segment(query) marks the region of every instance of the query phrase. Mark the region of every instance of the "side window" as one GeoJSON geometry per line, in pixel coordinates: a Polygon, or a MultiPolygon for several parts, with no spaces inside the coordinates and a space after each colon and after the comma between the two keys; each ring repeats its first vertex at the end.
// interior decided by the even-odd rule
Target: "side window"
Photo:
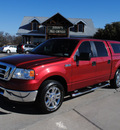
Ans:
{"type": "Polygon", "coordinates": [[[28,46],[31,48],[34,46],[30,45],[28,46]]]}
{"type": "Polygon", "coordinates": [[[30,45],[25,45],[26,48],[30,47],[28,46],[30,45]]]}
{"type": "Polygon", "coordinates": [[[31,48],[35,46],[31,45],[30,45],[31,48]]]}
{"type": "Polygon", "coordinates": [[[95,41],[94,42],[97,52],[97,56],[99,57],[103,57],[108,56],[108,54],[104,43],[103,42],[99,42],[95,41]]]}
{"type": "Polygon", "coordinates": [[[117,44],[111,43],[112,48],[115,54],[116,53],[120,53],[120,44],[117,44]]]}
{"type": "Polygon", "coordinates": [[[79,56],[80,56],[81,53],[91,53],[92,58],[93,57],[93,53],[91,49],[91,45],[89,41],[86,41],[82,43],[81,44],[77,51],[76,50],[76,55],[79,56]]]}
{"type": "Polygon", "coordinates": [[[81,44],[79,48],[77,54],[78,52],[80,56],[80,53],[91,53],[93,55],[91,48],[90,42],[88,41],[86,41],[82,43],[81,44]]]}

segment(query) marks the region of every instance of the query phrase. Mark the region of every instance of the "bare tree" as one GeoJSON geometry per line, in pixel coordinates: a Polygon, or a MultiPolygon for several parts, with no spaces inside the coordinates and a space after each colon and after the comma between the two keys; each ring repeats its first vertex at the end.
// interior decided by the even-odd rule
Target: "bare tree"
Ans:
{"type": "Polygon", "coordinates": [[[22,37],[20,36],[13,36],[8,33],[4,33],[2,30],[0,33],[0,46],[6,45],[9,44],[16,44],[17,45],[21,43],[22,41],[22,37]]]}

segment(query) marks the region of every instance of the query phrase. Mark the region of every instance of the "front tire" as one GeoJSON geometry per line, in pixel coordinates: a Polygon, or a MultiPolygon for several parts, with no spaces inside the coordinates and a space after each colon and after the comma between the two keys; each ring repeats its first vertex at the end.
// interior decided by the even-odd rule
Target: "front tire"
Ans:
{"type": "Polygon", "coordinates": [[[57,81],[53,80],[47,80],[45,81],[44,81],[40,87],[36,101],[37,104],[40,110],[44,113],[50,113],[56,111],[62,104],[64,96],[64,89],[62,85],[57,81]]]}
{"type": "Polygon", "coordinates": [[[120,69],[118,69],[115,74],[114,79],[110,80],[111,87],[116,88],[120,88],[120,69]]]}

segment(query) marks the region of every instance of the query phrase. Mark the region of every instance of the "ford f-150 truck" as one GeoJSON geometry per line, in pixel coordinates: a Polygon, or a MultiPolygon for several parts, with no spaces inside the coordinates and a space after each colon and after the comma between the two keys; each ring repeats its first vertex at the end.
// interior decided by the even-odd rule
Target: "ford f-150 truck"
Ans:
{"type": "Polygon", "coordinates": [[[12,101],[23,102],[34,102],[38,105],[40,110],[46,113],[54,112],[60,107],[64,99],[64,95],[71,94],[72,96],[76,96],[82,93],[93,91],[96,87],[94,86],[100,87],[104,87],[110,85],[113,87],[120,87],[120,42],[116,41],[112,41],[91,39],[83,38],[79,39],[61,38],[53,39],[48,40],[35,48],[30,54],[24,54],[16,55],[0,58],[0,94],[12,101]]]}

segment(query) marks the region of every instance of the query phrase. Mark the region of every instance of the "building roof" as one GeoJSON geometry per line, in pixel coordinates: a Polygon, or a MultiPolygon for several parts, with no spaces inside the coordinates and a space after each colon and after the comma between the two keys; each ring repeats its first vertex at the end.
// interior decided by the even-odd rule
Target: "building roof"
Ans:
{"type": "MultiPolygon", "coordinates": [[[[75,18],[64,18],[66,19],[74,25],[75,25],[81,21],[82,22],[86,25],[85,26],[84,32],[74,32],[70,31],[69,34],[70,36],[75,37],[79,37],[80,35],[83,36],[87,36],[85,37],[89,36],[93,36],[95,33],[97,29],[94,27],[92,19],[75,18]]],[[[23,19],[23,20],[18,30],[17,35],[27,35],[31,34],[30,35],[35,33],[33,30],[31,33],[31,25],[30,23],[34,20],[39,21],[37,22],[41,24],[44,23],[47,19],[48,21],[49,17],[35,17],[25,16],[23,19]]],[[[41,31],[37,32],[40,34],[38,35],[44,35],[44,32],[40,32],[41,31]]]]}
{"type": "MultiPolygon", "coordinates": [[[[23,20],[19,28],[17,33],[18,35],[22,35],[26,34],[31,33],[31,24],[30,23],[34,20],[36,20],[41,24],[49,18],[47,17],[33,17],[25,16],[23,19],[23,20]]],[[[34,33],[34,32],[33,31],[33,33],[34,33]]]]}
{"type": "Polygon", "coordinates": [[[60,18],[64,21],[66,21],[67,25],[68,26],[73,26],[72,22],[70,21],[68,21],[70,20],[66,18],[59,13],[56,14],[49,18],[41,24],[45,25],[51,21],[51,19],[53,19],[59,16],[59,20],[60,18]]]}
{"type": "Polygon", "coordinates": [[[67,18],[75,25],[81,21],[82,22],[85,24],[84,32],[74,32],[70,31],[70,36],[73,37],[81,37],[79,36],[84,37],[88,37],[93,36],[96,32],[97,30],[94,26],[92,19],[88,19],[78,18],[67,18]]]}

